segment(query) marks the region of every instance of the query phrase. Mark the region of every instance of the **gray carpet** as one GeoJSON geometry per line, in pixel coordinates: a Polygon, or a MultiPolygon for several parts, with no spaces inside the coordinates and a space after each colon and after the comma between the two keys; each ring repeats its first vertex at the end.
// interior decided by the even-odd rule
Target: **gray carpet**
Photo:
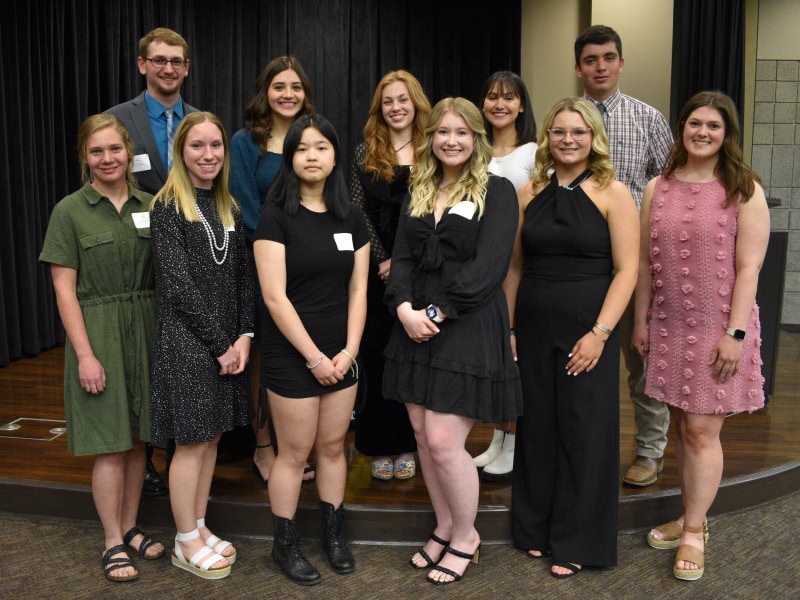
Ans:
{"type": "MultiPolygon", "coordinates": [[[[414,572],[406,563],[414,548],[398,546],[353,546],[358,570],[352,575],[338,576],[327,569],[316,541],[305,544],[307,557],[320,569],[324,581],[312,589],[295,585],[280,574],[269,558],[271,540],[235,539],[239,557],[229,578],[210,582],[173,567],[167,556],[155,562],[136,560],[141,578],[131,583],[112,583],[105,580],[101,570],[102,532],[98,522],[32,518],[0,512],[0,597],[17,599],[106,598],[242,598],[391,600],[409,598],[416,600],[439,598],[516,599],[528,598],[635,599],[662,600],[674,598],[781,599],[800,598],[800,494],[794,494],[773,503],[737,514],[720,517],[711,521],[705,576],[699,582],[679,582],[672,577],[673,551],[658,551],[648,548],[643,531],[619,535],[619,566],[611,569],[588,569],[567,581],[551,578],[547,560],[531,560],[508,545],[483,546],[480,564],[470,566],[463,581],[441,588],[425,583],[425,571],[414,572]]],[[[167,540],[172,532],[166,530],[155,532],[167,540]]]]}

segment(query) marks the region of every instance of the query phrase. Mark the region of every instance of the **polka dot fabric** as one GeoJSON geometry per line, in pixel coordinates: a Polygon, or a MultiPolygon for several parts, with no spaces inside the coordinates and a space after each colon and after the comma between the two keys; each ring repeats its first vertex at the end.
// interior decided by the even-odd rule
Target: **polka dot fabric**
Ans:
{"type": "Polygon", "coordinates": [[[650,344],[646,380],[646,393],[651,397],[695,414],[724,414],[756,410],[764,406],[760,329],[757,305],[753,307],[743,343],[739,372],[725,383],[718,383],[709,364],[713,348],[728,328],[735,278],[735,251],[738,205],[725,206],[725,190],[718,182],[690,183],[672,178],[656,182],[650,215],[650,260],[653,279],[653,302],[650,313],[649,336],[650,344]]]}

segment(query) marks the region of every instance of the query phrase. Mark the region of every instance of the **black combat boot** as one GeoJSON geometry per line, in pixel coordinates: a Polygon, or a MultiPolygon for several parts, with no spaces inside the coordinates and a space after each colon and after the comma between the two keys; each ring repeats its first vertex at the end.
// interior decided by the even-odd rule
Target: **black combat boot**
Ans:
{"type": "Polygon", "coordinates": [[[345,574],[352,573],[355,569],[355,561],[347,546],[344,536],[343,525],[344,512],[341,504],[338,509],[334,509],[333,505],[320,500],[319,504],[321,512],[321,539],[323,548],[333,571],[339,574],[345,574]]]}
{"type": "Polygon", "coordinates": [[[320,583],[321,577],[319,573],[306,559],[299,545],[296,521],[279,517],[273,514],[273,531],[274,539],[272,553],[273,560],[289,578],[299,584],[308,586],[320,583]]]}

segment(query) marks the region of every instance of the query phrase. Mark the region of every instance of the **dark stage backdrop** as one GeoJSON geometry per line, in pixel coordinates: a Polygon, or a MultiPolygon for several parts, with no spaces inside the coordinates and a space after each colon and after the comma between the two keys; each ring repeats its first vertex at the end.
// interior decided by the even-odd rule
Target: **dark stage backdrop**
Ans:
{"type": "Polygon", "coordinates": [[[488,11],[484,5],[456,0],[385,2],[378,0],[230,0],[226,2],[179,0],[8,0],[0,10],[0,81],[0,142],[0,366],[23,355],[32,355],[63,340],[48,270],[37,261],[52,205],[81,185],[75,145],[78,127],[84,118],[137,95],[145,86],[136,66],[139,39],[148,31],[162,25],[180,32],[190,44],[191,69],[182,94],[191,105],[219,114],[230,135],[242,126],[244,106],[253,94],[256,75],[273,56],[290,53],[298,55],[312,82],[316,107],[336,126],[348,157],[359,139],[376,83],[386,71],[405,67],[419,78],[432,103],[448,95],[463,95],[475,101],[482,81],[496,69],[520,70],[520,0],[497,0],[488,11]]]}

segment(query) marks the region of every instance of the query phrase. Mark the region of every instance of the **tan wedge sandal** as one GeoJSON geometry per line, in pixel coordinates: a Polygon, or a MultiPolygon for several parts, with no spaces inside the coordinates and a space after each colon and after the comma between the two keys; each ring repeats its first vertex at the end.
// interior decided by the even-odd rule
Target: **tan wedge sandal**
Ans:
{"type": "MultiPolygon", "coordinates": [[[[662,533],[662,539],[653,538],[652,530],[648,532],[647,539],[648,545],[655,549],[672,549],[677,548],[680,544],[680,539],[684,528],[676,521],[671,521],[653,528],[662,533]]],[[[709,538],[708,522],[706,520],[703,525],[704,541],[707,542],[709,538]]]]}
{"type": "MultiPolygon", "coordinates": [[[[704,551],[692,546],[683,544],[678,547],[673,570],[674,577],[680,580],[689,581],[694,581],[700,579],[704,573],[704,551]],[[696,564],[698,568],[694,569],[678,569],[677,564],[682,561],[696,564]]],[[[684,524],[684,531],[691,533],[704,533],[705,527],[694,527],[684,524]]]]}

